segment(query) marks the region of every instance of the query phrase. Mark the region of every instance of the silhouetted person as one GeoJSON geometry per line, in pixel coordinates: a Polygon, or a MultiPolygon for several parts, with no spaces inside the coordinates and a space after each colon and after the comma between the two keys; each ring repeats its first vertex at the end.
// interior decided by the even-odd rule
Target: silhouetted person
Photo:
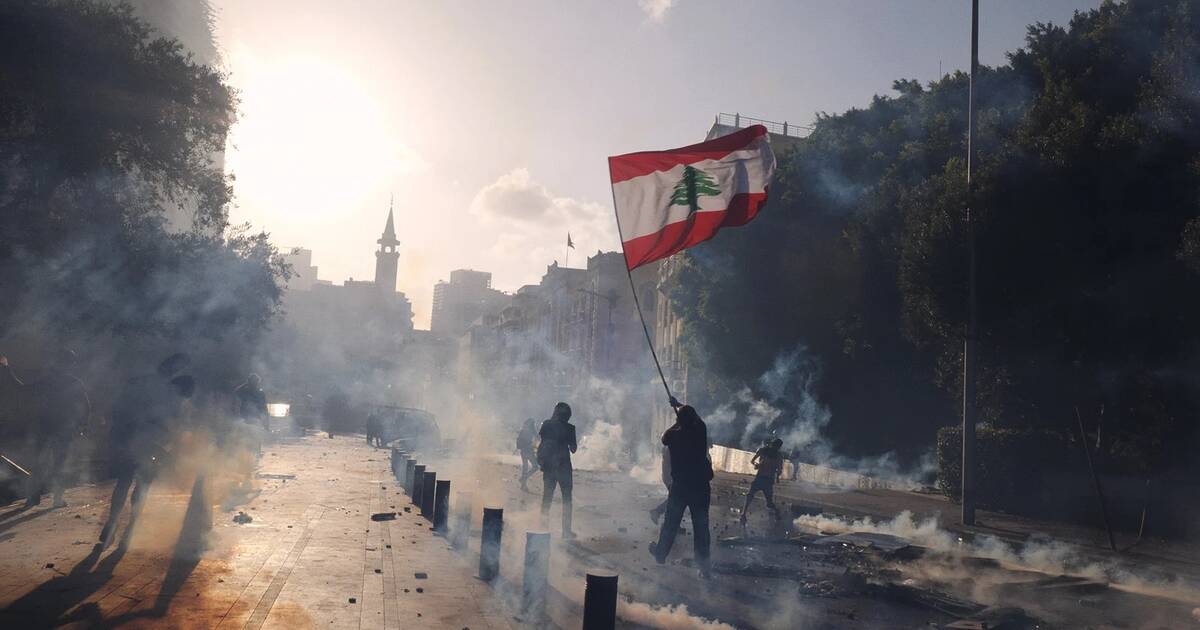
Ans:
{"type": "Polygon", "coordinates": [[[662,442],[668,449],[671,465],[671,480],[666,511],[662,523],[658,541],[650,543],[649,550],[659,564],[664,564],[672,548],[685,508],[690,513],[694,531],[694,548],[695,560],[703,577],[710,577],[709,509],[711,497],[710,483],[713,477],[712,466],[708,456],[707,427],[692,406],[681,405],[672,397],[671,402],[676,408],[676,422],[663,433],[662,442]]]}
{"type": "Polygon", "coordinates": [[[569,423],[572,412],[570,406],[564,402],[558,402],[551,418],[543,422],[539,431],[540,442],[537,451],[538,463],[543,472],[544,487],[542,501],[542,515],[547,518],[556,485],[560,488],[562,500],[562,527],[564,540],[574,538],[572,527],[572,502],[573,474],[571,456],[577,449],[575,426],[569,423]]]}
{"type": "Polygon", "coordinates": [[[238,408],[238,415],[248,424],[260,426],[264,432],[269,430],[266,396],[261,386],[261,380],[258,375],[251,373],[246,381],[234,390],[238,408]]]}
{"type": "Polygon", "coordinates": [[[130,508],[130,520],[122,539],[123,544],[128,542],[134,530],[150,485],[168,455],[173,424],[183,400],[191,397],[195,386],[193,378],[187,375],[177,375],[191,363],[187,355],[178,352],[161,362],[154,374],[135,377],[128,380],[114,405],[110,441],[110,458],[116,480],[110,503],[110,511],[102,530],[99,543],[102,549],[111,543],[131,485],[133,490],[130,508]]]}
{"type": "Polygon", "coordinates": [[[800,466],[802,462],[802,457],[800,449],[794,448],[791,452],[789,459],[792,465],[790,480],[794,481],[798,479],[799,475],[800,466]]]}
{"type": "Polygon", "coordinates": [[[521,468],[520,485],[523,490],[527,490],[527,481],[538,469],[534,446],[534,439],[536,435],[536,426],[533,418],[527,418],[516,437],[516,449],[521,458],[521,468]]]}
{"type": "Polygon", "coordinates": [[[72,374],[76,354],[66,349],[57,358],[54,364],[43,378],[27,387],[32,395],[32,412],[34,423],[31,434],[33,449],[33,457],[26,495],[26,506],[31,507],[40,504],[42,493],[52,491],[54,508],[66,506],[64,498],[65,482],[64,476],[68,456],[75,437],[83,431],[90,413],[90,401],[82,381],[72,374]]]}
{"type": "Polygon", "coordinates": [[[756,475],[749,488],[740,520],[742,525],[746,524],[751,504],[755,494],[761,491],[768,507],[776,520],[780,519],[780,514],[773,500],[773,493],[774,485],[782,474],[784,457],[781,451],[782,445],[782,440],[775,438],[757,450],[751,461],[756,468],[756,475]]]}
{"type": "Polygon", "coordinates": [[[382,435],[382,423],[380,419],[374,412],[367,416],[366,422],[367,444],[374,446],[381,447],[384,445],[382,435]]]}

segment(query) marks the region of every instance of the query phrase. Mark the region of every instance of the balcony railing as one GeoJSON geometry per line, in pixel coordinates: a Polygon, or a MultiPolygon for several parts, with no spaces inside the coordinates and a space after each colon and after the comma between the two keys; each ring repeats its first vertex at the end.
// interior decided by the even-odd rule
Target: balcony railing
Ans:
{"type": "Polygon", "coordinates": [[[786,121],[781,122],[770,121],[742,115],[738,113],[731,114],[727,113],[719,113],[716,117],[716,124],[738,128],[747,127],[758,124],[763,125],[769,133],[800,138],[807,136],[812,130],[812,126],[791,124],[786,121]]]}

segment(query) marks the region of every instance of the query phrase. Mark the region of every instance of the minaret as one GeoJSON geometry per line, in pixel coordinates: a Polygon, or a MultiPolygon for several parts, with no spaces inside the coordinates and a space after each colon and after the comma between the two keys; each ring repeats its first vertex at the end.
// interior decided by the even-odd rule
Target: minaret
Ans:
{"type": "Polygon", "coordinates": [[[398,260],[399,255],[395,248],[400,244],[395,235],[392,204],[390,203],[385,229],[381,237],[377,242],[381,246],[375,254],[376,258],[375,284],[383,294],[391,294],[396,291],[398,260]]]}

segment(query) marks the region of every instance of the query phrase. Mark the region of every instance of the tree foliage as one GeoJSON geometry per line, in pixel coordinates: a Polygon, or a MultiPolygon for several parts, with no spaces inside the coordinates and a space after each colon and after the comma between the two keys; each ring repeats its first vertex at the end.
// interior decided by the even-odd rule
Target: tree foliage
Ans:
{"type": "Polygon", "coordinates": [[[818,117],[813,133],[780,161],[770,203],[755,223],[691,252],[676,293],[702,390],[715,402],[764,371],[777,354],[804,342],[825,365],[819,396],[833,409],[832,433],[850,451],[923,450],[931,446],[935,427],[955,423],[960,401],[967,275],[963,212],[969,201],[977,221],[980,332],[979,401],[983,419],[998,426],[1067,429],[1078,405],[1093,424],[1101,413],[1111,449],[1133,449],[1164,465],[1182,462],[1196,439],[1197,347],[1200,333],[1200,104],[1200,2],[1134,0],[1076,14],[1069,26],[1031,25],[1024,48],[1010,54],[1006,65],[979,69],[974,198],[968,200],[965,182],[965,131],[968,77],[959,71],[924,86],[908,79],[895,82],[896,96],[877,96],[867,108],[818,117]]]}
{"type": "Polygon", "coordinates": [[[34,0],[0,4],[0,261],[0,282],[5,298],[0,305],[0,338],[10,343],[33,339],[40,343],[82,344],[81,353],[98,340],[115,336],[136,344],[159,342],[187,347],[200,341],[253,340],[276,311],[286,267],[265,236],[227,225],[233,186],[220,161],[236,111],[237,97],[217,70],[196,63],[177,41],[159,37],[126,6],[83,0],[34,0]]]}

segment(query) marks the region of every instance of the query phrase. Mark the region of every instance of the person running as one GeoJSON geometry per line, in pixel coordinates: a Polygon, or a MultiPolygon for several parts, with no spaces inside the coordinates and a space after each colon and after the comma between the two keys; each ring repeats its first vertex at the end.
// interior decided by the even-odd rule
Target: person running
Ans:
{"type": "Polygon", "coordinates": [[[534,418],[527,418],[519,432],[516,439],[516,449],[521,458],[521,466],[520,485],[523,490],[527,490],[527,481],[538,469],[534,446],[534,439],[537,433],[534,418]]]}
{"type": "Polygon", "coordinates": [[[558,402],[555,407],[551,418],[543,422],[539,431],[540,442],[537,451],[538,463],[543,472],[544,485],[541,511],[544,518],[548,517],[550,507],[553,497],[555,486],[559,487],[562,500],[562,534],[564,539],[573,539],[575,535],[572,529],[572,501],[573,475],[571,455],[577,451],[576,430],[575,426],[569,423],[572,413],[571,407],[566,402],[558,402]]]}
{"type": "Polygon", "coordinates": [[[694,556],[702,577],[706,579],[711,578],[710,555],[709,509],[711,499],[711,481],[714,475],[708,452],[707,428],[695,409],[688,405],[682,405],[672,396],[670,402],[676,409],[676,422],[662,435],[662,443],[668,448],[671,465],[671,480],[666,509],[657,542],[650,542],[649,550],[658,564],[664,564],[673,545],[685,509],[690,513],[694,531],[694,556]]]}
{"type": "Polygon", "coordinates": [[[184,400],[191,397],[195,388],[195,381],[190,375],[178,374],[191,363],[187,355],[178,352],[160,363],[155,374],[135,377],[127,381],[113,408],[113,422],[109,443],[111,448],[110,461],[116,475],[108,516],[100,534],[99,546],[102,550],[111,544],[131,486],[133,491],[130,503],[130,518],[122,539],[122,545],[127,545],[138,521],[149,487],[169,454],[174,424],[184,400]]]}
{"type": "Polygon", "coordinates": [[[783,444],[781,439],[775,438],[757,450],[751,461],[757,470],[756,475],[750,486],[740,520],[742,526],[746,525],[752,501],[756,493],[761,491],[768,507],[777,521],[781,518],[780,514],[773,500],[773,493],[774,485],[782,474],[784,458],[781,449],[783,444]]]}

